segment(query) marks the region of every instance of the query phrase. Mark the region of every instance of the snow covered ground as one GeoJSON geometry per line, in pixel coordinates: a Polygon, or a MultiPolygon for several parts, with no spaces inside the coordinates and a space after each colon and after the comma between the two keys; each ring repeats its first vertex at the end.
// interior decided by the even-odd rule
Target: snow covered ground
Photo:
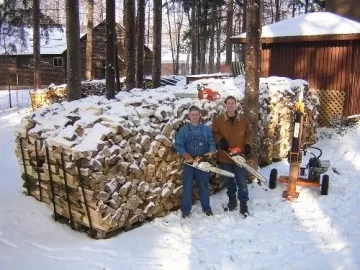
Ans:
{"type": "MultiPolygon", "coordinates": [[[[22,193],[20,174],[18,165],[14,152],[14,128],[27,111],[23,110],[9,110],[0,114],[0,170],[2,174],[0,182],[0,269],[360,269],[360,213],[358,209],[360,182],[360,127],[352,128],[342,137],[330,129],[319,130],[320,139],[316,145],[324,150],[323,159],[329,159],[339,175],[331,169],[327,172],[330,177],[330,190],[328,196],[320,196],[317,188],[299,188],[300,198],[293,203],[283,200],[281,196],[284,186],[280,185],[274,190],[268,190],[265,186],[249,185],[251,215],[246,219],[241,218],[238,213],[225,213],[220,206],[228,200],[225,191],[211,197],[211,203],[215,215],[207,218],[202,212],[198,202],[194,207],[190,219],[182,220],[179,211],[172,213],[164,218],[159,218],[138,228],[107,240],[95,240],[88,238],[85,234],[73,231],[67,226],[53,221],[51,208],[22,193]]],[[[286,160],[261,169],[262,174],[268,176],[272,168],[278,168],[280,175],[287,174],[288,166],[286,160]]]]}
{"type": "MultiPolygon", "coordinates": [[[[10,91],[11,101],[11,108],[26,108],[31,106],[30,94],[28,89],[23,89],[21,90],[12,90],[10,91]]],[[[7,90],[1,90],[0,93],[0,112],[10,109],[10,104],[9,91],[7,90]]]]}

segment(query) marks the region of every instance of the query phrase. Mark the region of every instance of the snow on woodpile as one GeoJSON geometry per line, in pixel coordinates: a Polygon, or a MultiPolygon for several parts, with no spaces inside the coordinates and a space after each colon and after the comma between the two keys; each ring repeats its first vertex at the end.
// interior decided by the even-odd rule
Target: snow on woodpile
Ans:
{"type": "MultiPolygon", "coordinates": [[[[317,107],[320,103],[318,97],[310,91],[307,82],[303,80],[292,80],[288,78],[274,76],[267,78],[260,78],[260,95],[259,100],[260,104],[259,121],[260,151],[259,164],[270,164],[274,160],[279,160],[287,156],[288,151],[290,147],[293,130],[293,115],[295,103],[300,95],[303,96],[305,106],[307,123],[304,132],[304,142],[315,142],[315,136],[316,120],[318,116],[318,111],[317,107]]],[[[239,76],[235,78],[211,79],[200,80],[187,86],[187,91],[197,97],[197,85],[200,84],[206,87],[219,92],[224,99],[229,95],[236,97],[240,104],[239,111],[243,112],[245,93],[245,76],[239,76]]],[[[184,96],[178,89],[175,95],[184,96]]]]}
{"type": "Polygon", "coordinates": [[[317,106],[320,104],[317,96],[311,92],[303,80],[291,80],[281,77],[271,77],[266,79],[261,79],[260,100],[260,119],[259,123],[260,141],[260,164],[270,164],[273,160],[277,161],[287,156],[290,147],[293,134],[293,127],[295,102],[298,100],[299,96],[303,96],[303,100],[305,104],[305,118],[306,124],[304,125],[303,142],[314,143],[316,140],[316,131],[318,112],[317,106]]]}
{"type": "MultiPolygon", "coordinates": [[[[196,88],[196,84],[178,87],[165,87],[149,90],[134,89],[129,92],[118,93],[115,100],[108,100],[101,96],[88,97],[77,101],[57,103],[45,108],[40,108],[31,115],[23,119],[16,132],[17,155],[24,180],[28,181],[30,194],[52,205],[52,192],[54,193],[55,210],[62,216],[70,218],[67,201],[69,195],[72,216],[75,222],[89,227],[89,217],[86,210],[85,201],[88,205],[93,227],[99,231],[106,232],[119,228],[131,226],[146,219],[164,215],[180,206],[181,196],[181,159],[174,151],[173,144],[176,132],[187,120],[187,109],[194,104],[201,108],[202,118],[206,124],[211,125],[212,119],[224,110],[223,99],[212,102],[185,97],[179,98],[179,94],[191,96],[196,88]],[[21,154],[20,139],[24,150],[24,163],[21,154]],[[49,150],[49,159],[46,158],[46,144],[49,150]],[[54,184],[51,192],[50,174],[54,184]],[[69,188],[65,188],[65,177],[69,188]],[[84,184],[84,193],[80,187],[84,184]]],[[[260,117],[261,155],[262,163],[271,162],[271,158],[281,158],[287,156],[284,149],[289,147],[292,113],[295,98],[300,92],[304,95],[311,125],[308,134],[314,134],[314,122],[317,100],[308,92],[304,81],[295,81],[284,78],[270,78],[261,80],[261,104],[260,117]],[[284,150],[274,154],[276,148],[284,150]]],[[[231,94],[241,99],[243,93],[244,77],[239,77],[217,85],[217,89],[223,96],[231,94]],[[219,85],[226,85],[225,89],[221,89],[219,85]]],[[[213,176],[210,187],[211,194],[222,188],[222,180],[213,176]]]]}

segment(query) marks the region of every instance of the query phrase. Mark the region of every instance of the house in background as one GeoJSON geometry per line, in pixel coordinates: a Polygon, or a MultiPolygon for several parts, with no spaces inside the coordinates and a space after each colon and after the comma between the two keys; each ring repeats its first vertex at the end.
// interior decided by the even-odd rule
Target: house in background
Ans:
{"type": "MultiPolygon", "coordinates": [[[[310,88],[318,90],[325,98],[329,97],[331,101],[323,102],[329,116],[338,114],[346,116],[360,114],[360,23],[329,12],[315,12],[288,19],[262,27],[261,41],[262,45],[261,66],[261,77],[282,76],[294,79],[305,79],[309,84],[310,88]]],[[[246,44],[246,33],[231,38],[233,43],[246,44]]]]}
{"type": "Polygon", "coordinates": [[[356,21],[360,22],[360,15],[359,0],[326,0],[326,11],[328,11],[345,17],[356,21]]]}
{"type": "MultiPolygon", "coordinates": [[[[16,52],[11,53],[5,48],[0,46],[0,89],[6,89],[10,86],[12,88],[20,87],[21,88],[33,86],[33,36],[32,29],[25,29],[26,33],[26,46],[20,46],[20,40],[10,40],[14,37],[7,37],[10,42],[16,44],[16,52]]],[[[41,47],[40,51],[41,57],[41,81],[43,86],[46,87],[52,83],[57,84],[61,84],[66,83],[66,51],[67,47],[66,40],[66,31],[64,27],[48,29],[48,38],[41,37],[41,47]]],[[[106,25],[103,21],[93,29],[93,43],[92,72],[94,79],[105,79],[106,45],[106,25]]],[[[118,59],[120,74],[123,75],[125,66],[124,57],[124,28],[118,24],[116,26],[118,44],[118,59]]],[[[86,54],[86,45],[87,35],[85,34],[80,38],[81,68],[80,72],[82,80],[85,80],[86,54]]],[[[144,75],[151,75],[152,52],[148,47],[144,46],[144,75]]]]}
{"type": "MultiPolygon", "coordinates": [[[[1,36],[3,46],[0,46],[0,89],[6,88],[9,86],[33,86],[33,51],[32,40],[33,34],[32,29],[25,28],[24,43],[16,35],[8,36],[1,36]]],[[[47,85],[52,82],[57,83],[63,83],[66,77],[64,69],[64,60],[63,53],[66,48],[66,35],[65,30],[61,27],[57,27],[53,28],[48,28],[48,39],[42,38],[41,41],[41,73],[43,84],[47,85]]],[[[44,28],[40,31],[44,32],[44,28]]]]}
{"type": "MultiPolygon", "coordinates": [[[[166,46],[162,46],[161,65],[161,74],[164,75],[170,75],[175,74],[174,70],[173,59],[171,48],[166,46]]],[[[189,70],[189,64],[190,58],[188,54],[180,52],[179,55],[179,75],[184,75],[188,74],[189,70]]],[[[173,52],[176,54],[176,51],[173,52]]]]}

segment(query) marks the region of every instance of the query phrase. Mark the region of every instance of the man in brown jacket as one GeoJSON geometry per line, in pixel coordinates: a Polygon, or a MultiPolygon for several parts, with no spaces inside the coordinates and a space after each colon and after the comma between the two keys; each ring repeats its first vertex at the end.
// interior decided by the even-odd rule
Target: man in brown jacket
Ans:
{"type": "Polygon", "coordinates": [[[229,198],[228,207],[231,212],[237,208],[237,203],[236,192],[238,198],[240,201],[240,212],[243,216],[248,214],[247,202],[249,198],[248,196],[247,177],[247,171],[243,168],[238,166],[227,156],[225,152],[232,148],[237,147],[241,149],[243,155],[248,159],[251,155],[252,133],[251,126],[247,118],[243,115],[237,112],[237,108],[236,99],[232,96],[228,96],[225,100],[226,112],[218,117],[213,121],[212,128],[216,144],[218,145],[219,149],[217,156],[217,159],[221,168],[234,173],[236,178],[231,178],[225,177],[225,183],[227,187],[227,194],[229,198]]]}

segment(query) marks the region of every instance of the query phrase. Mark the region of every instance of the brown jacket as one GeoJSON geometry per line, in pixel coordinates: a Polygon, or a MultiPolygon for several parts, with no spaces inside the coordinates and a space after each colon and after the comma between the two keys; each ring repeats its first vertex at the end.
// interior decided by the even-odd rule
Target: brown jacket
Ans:
{"type": "MultiPolygon", "coordinates": [[[[212,129],[216,144],[219,145],[220,140],[222,137],[225,138],[228,143],[230,148],[239,147],[243,152],[246,144],[252,144],[252,131],[250,123],[248,119],[244,115],[240,114],[237,115],[233,124],[225,113],[213,120],[212,129]]],[[[234,163],[231,159],[227,157],[226,153],[218,147],[217,161],[227,163],[234,163]]]]}

